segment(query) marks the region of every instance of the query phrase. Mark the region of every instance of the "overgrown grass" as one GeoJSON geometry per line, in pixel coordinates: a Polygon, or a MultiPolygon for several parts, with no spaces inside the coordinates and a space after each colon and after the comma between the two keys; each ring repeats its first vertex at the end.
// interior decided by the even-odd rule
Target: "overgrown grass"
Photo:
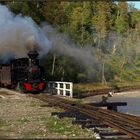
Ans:
{"type": "Polygon", "coordinates": [[[74,84],[74,92],[77,92],[75,93],[85,91],[94,90],[106,88],[110,87],[109,86],[109,84],[104,85],[100,83],[81,83],[77,84],[74,84]]]}
{"type": "Polygon", "coordinates": [[[16,121],[22,123],[27,123],[31,121],[26,117],[21,117],[21,118],[16,121]]]}
{"type": "MultiPolygon", "coordinates": [[[[68,118],[65,118],[61,119],[61,122],[59,118],[55,117],[51,117],[48,122],[47,124],[51,132],[58,133],[63,135],[67,135],[69,137],[75,137],[81,134],[84,134],[85,130],[86,132],[91,131],[87,129],[83,129],[78,125],[72,125],[71,123],[72,119],[68,118]]],[[[88,138],[90,134],[90,138],[93,137],[94,139],[94,134],[92,131],[91,135],[89,132],[89,135],[87,136],[88,138]]]]}
{"type": "Polygon", "coordinates": [[[4,121],[0,119],[0,139],[4,139],[8,138],[7,135],[7,131],[10,132],[11,132],[11,129],[10,129],[8,124],[4,121]]]}
{"type": "Polygon", "coordinates": [[[0,118],[0,128],[1,128],[7,124],[2,120],[0,118]]]}
{"type": "Polygon", "coordinates": [[[66,126],[64,122],[65,121],[60,121],[58,118],[54,117],[50,118],[50,119],[48,123],[48,125],[51,131],[63,134],[65,134],[65,132],[67,132],[72,133],[73,131],[73,130],[70,126],[66,126]]]}
{"type": "Polygon", "coordinates": [[[117,88],[127,86],[135,86],[140,85],[140,82],[132,82],[134,83],[130,82],[126,82],[120,83],[113,81],[109,83],[103,85],[102,83],[84,83],[74,84],[74,93],[78,94],[78,93],[82,92],[95,90],[109,88],[117,88]]]}
{"type": "MultiPolygon", "coordinates": [[[[86,129],[82,129],[80,125],[72,125],[72,118],[65,118],[59,119],[58,117],[54,116],[48,116],[42,115],[44,116],[40,116],[36,118],[32,118],[32,121],[35,122],[39,122],[39,123],[44,125],[46,129],[46,136],[47,134],[48,133],[53,135],[57,135],[61,137],[74,138],[78,137],[82,136],[80,137],[91,138],[95,138],[94,136],[94,132],[91,130],[84,128],[86,129]]],[[[29,138],[29,137],[33,137],[37,135],[41,135],[43,134],[39,129],[36,133],[36,131],[32,131],[24,133],[25,136],[29,138]]]]}

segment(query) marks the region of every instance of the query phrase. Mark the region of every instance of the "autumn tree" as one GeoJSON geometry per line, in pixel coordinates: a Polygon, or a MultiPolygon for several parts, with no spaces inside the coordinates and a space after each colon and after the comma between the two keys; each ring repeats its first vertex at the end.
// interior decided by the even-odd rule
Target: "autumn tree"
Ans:
{"type": "Polygon", "coordinates": [[[109,18],[111,14],[110,13],[111,7],[111,3],[108,1],[99,1],[97,4],[96,9],[96,13],[93,17],[93,26],[95,27],[96,31],[99,36],[99,38],[105,38],[107,36],[109,27],[109,18]]]}
{"type": "Polygon", "coordinates": [[[140,32],[140,11],[136,9],[133,9],[131,12],[131,24],[132,28],[139,32],[140,32]]]}
{"type": "Polygon", "coordinates": [[[105,46],[106,39],[108,35],[109,29],[110,28],[109,25],[109,20],[111,13],[110,14],[111,8],[111,6],[112,2],[110,1],[99,1],[96,6],[96,13],[97,14],[93,15],[93,20],[92,18],[93,23],[93,27],[94,27],[97,34],[96,33],[97,37],[97,40],[96,40],[98,56],[97,56],[99,60],[100,60],[102,64],[101,69],[101,77],[103,85],[105,82],[106,84],[105,71],[105,56],[106,44],[105,46]]]}
{"type": "Polygon", "coordinates": [[[43,3],[45,3],[40,1],[34,2],[36,1],[32,2],[34,1],[20,1],[16,2],[18,1],[13,1],[11,2],[7,1],[6,4],[11,10],[13,12],[16,14],[23,14],[24,16],[28,16],[32,17],[32,18],[36,23],[40,24],[41,22],[45,20],[44,16],[42,12],[43,3]]]}
{"type": "Polygon", "coordinates": [[[91,24],[91,20],[90,7],[89,8],[90,4],[89,2],[82,2],[78,4],[77,5],[77,6],[73,8],[70,16],[69,30],[71,38],[73,38],[76,43],[78,44],[79,41],[80,46],[83,47],[84,47],[84,45],[89,43],[91,39],[90,29],[91,25],[89,24],[91,24]]]}
{"type": "Polygon", "coordinates": [[[116,21],[116,29],[118,33],[123,33],[127,31],[129,27],[129,24],[128,19],[129,19],[128,14],[128,5],[126,1],[125,0],[121,0],[123,1],[118,2],[118,9],[116,21]]]}

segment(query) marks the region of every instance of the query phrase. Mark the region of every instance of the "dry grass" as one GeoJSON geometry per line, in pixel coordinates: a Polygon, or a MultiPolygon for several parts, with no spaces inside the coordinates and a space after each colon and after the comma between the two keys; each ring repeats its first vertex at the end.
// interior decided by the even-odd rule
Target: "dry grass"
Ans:
{"type": "Polygon", "coordinates": [[[121,87],[128,86],[133,86],[140,85],[140,82],[136,82],[132,83],[133,82],[127,82],[123,83],[111,82],[113,83],[108,83],[104,85],[101,83],[84,83],[74,84],[74,93],[82,92],[95,90],[109,88],[121,87]]]}
{"type": "Polygon", "coordinates": [[[97,83],[90,83],[86,84],[74,84],[74,91],[79,89],[79,90],[83,91],[94,90],[101,89],[109,87],[109,85],[105,85],[97,83]]]}

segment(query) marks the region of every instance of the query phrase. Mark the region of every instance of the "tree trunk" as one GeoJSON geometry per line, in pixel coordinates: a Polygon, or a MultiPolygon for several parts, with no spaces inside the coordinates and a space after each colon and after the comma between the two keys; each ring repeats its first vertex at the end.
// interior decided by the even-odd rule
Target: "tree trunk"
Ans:
{"type": "Polygon", "coordinates": [[[64,76],[65,72],[64,67],[63,70],[61,79],[62,83],[64,80],[64,76]]]}
{"type": "Polygon", "coordinates": [[[55,65],[56,55],[54,53],[53,57],[53,61],[52,70],[52,74],[51,72],[53,78],[54,74],[54,69],[55,65]]]}
{"type": "Polygon", "coordinates": [[[102,84],[106,84],[105,73],[105,69],[104,71],[105,67],[105,63],[103,61],[102,66],[102,84]]]}

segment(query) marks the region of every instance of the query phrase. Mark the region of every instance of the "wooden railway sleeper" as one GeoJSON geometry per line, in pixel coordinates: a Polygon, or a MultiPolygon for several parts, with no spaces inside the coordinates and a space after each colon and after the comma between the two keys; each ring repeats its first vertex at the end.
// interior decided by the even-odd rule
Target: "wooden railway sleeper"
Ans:
{"type": "MultiPolygon", "coordinates": [[[[106,125],[106,122],[109,126],[113,123],[112,127],[114,127],[122,131],[130,136],[131,136],[135,138],[140,138],[140,135],[138,133],[134,132],[131,131],[126,128],[125,129],[121,126],[116,124],[117,123],[110,122],[110,119],[108,124],[108,120],[104,121],[103,121],[106,125]]],[[[79,108],[76,108],[78,109],[74,109],[77,110],[82,113],[85,113],[86,110],[85,109],[84,112],[82,111],[81,110],[84,110],[82,109],[80,107],[80,111],[79,108]]],[[[93,114],[92,113],[92,118],[93,116],[94,115],[95,118],[95,114],[93,114]]],[[[71,108],[71,106],[70,106],[66,108],[71,108]]],[[[89,115],[89,111],[88,114],[86,115],[89,115]]],[[[100,118],[99,115],[98,117],[100,118]]],[[[73,108],[75,108],[74,106],[73,108]]],[[[90,113],[91,113],[91,112],[90,111],[90,113]]],[[[96,115],[97,115],[97,114],[96,113],[96,115]]]]}
{"type": "Polygon", "coordinates": [[[94,111],[88,110],[81,107],[73,106],[72,106],[68,104],[67,103],[67,107],[66,108],[66,104],[61,101],[63,100],[59,101],[57,99],[57,102],[55,103],[60,104],[62,105],[58,105],[64,108],[65,109],[73,109],[75,111],[79,111],[79,112],[87,115],[95,119],[98,119],[102,121],[100,122],[104,122],[103,123],[108,125],[114,128],[119,130],[119,131],[124,133],[130,136],[131,137],[136,138],[140,138],[140,134],[134,131],[133,131],[126,127],[120,125],[118,121],[118,125],[116,122],[113,122],[113,118],[111,119],[110,119],[106,117],[100,116],[102,115],[101,112],[96,111],[98,110],[94,111]]]}
{"type": "MultiPolygon", "coordinates": [[[[68,100],[67,104],[69,102],[68,100]]],[[[56,104],[58,105],[57,102],[56,104]]],[[[67,110],[67,107],[65,107],[66,108],[67,110]]],[[[66,106],[66,104],[64,105],[66,106]]],[[[63,107],[62,105],[61,107],[63,107]]],[[[61,100],[62,100],[62,99],[61,98],[61,100]]],[[[60,105],[59,104],[59,106],[60,106],[60,105]]],[[[92,111],[93,111],[93,110],[92,109],[92,111]]],[[[101,113],[101,115],[102,115],[102,114],[101,113]]],[[[108,116],[107,115],[107,117],[108,117],[108,116]]],[[[130,124],[129,123],[129,125],[130,125],[130,124]]],[[[133,124],[133,126],[134,126],[134,125],[133,124]]],[[[135,126],[135,128],[136,128],[136,127],[135,126]]]]}

